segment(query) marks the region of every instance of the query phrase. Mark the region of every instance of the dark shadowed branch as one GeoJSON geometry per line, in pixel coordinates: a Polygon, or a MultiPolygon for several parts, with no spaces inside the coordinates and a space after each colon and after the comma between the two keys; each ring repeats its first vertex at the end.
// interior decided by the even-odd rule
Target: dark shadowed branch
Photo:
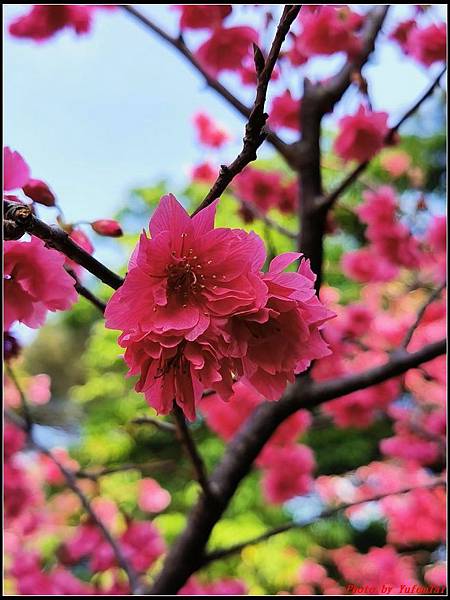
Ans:
{"type": "Polygon", "coordinates": [[[348,61],[340,71],[326,83],[313,83],[307,79],[304,82],[304,91],[299,118],[302,138],[298,145],[297,163],[296,170],[298,175],[300,195],[299,202],[299,219],[301,224],[298,248],[311,262],[311,267],[316,276],[316,290],[320,289],[322,277],[323,253],[323,239],[325,235],[328,205],[319,203],[323,195],[323,188],[321,166],[321,125],[323,116],[334,107],[352,83],[352,73],[359,72],[371,55],[388,10],[389,6],[377,6],[367,13],[361,34],[362,46],[361,52],[355,59],[348,61]]]}
{"type": "Polygon", "coordinates": [[[178,438],[185,450],[190,460],[194,470],[196,478],[202,489],[205,496],[211,497],[213,494],[206,470],[203,460],[198,451],[188,428],[183,412],[176,403],[174,403],[173,414],[176,421],[176,432],[178,438]]]}
{"type": "Polygon", "coordinates": [[[279,534],[295,529],[305,529],[317,522],[322,520],[331,518],[343,511],[371,502],[379,501],[389,497],[407,493],[419,489],[433,489],[437,487],[447,485],[444,480],[440,479],[428,484],[401,489],[394,492],[381,494],[324,510],[318,517],[307,523],[288,522],[271,529],[260,535],[240,543],[222,549],[218,549],[205,554],[202,560],[202,567],[214,561],[226,558],[232,555],[239,553],[244,549],[249,546],[261,543],[279,534]]]}
{"type": "Polygon", "coordinates": [[[4,200],[4,217],[5,221],[15,224],[15,234],[18,236],[11,239],[17,239],[26,233],[33,235],[44,241],[47,247],[55,249],[59,251],[94,275],[103,282],[115,290],[122,286],[123,280],[120,276],[113,272],[71,240],[67,233],[57,226],[50,226],[34,216],[30,207],[21,203],[11,202],[4,200]]]}

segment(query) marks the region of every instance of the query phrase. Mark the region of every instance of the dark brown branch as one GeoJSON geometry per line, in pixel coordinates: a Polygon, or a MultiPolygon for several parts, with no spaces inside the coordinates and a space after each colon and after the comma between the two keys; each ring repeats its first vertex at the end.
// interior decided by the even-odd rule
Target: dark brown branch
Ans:
{"type": "MultiPolygon", "coordinates": [[[[251,109],[244,104],[236,97],[222,84],[205,69],[186,45],[182,37],[173,37],[156,24],[148,17],[132,6],[128,5],[121,5],[121,8],[138,20],[142,24],[182,54],[195,69],[199,73],[203,76],[208,86],[216,92],[222,97],[243,116],[248,119],[251,113],[251,109]]],[[[293,162],[291,145],[287,144],[272,131],[267,131],[267,139],[285,159],[291,166],[293,162]]]]}
{"type": "Polygon", "coordinates": [[[90,520],[95,524],[113,551],[118,564],[123,569],[127,575],[130,585],[133,594],[139,594],[143,591],[137,575],[132,567],[128,562],[122,552],[120,546],[103,523],[97,516],[90,503],[90,501],[78,485],[75,474],[64,466],[53,454],[53,453],[39,443],[35,441],[24,420],[20,416],[6,409],[5,414],[10,421],[26,433],[28,442],[32,447],[49,458],[57,467],[64,477],[67,485],[79,499],[85,511],[89,516],[90,520]]]}
{"type": "Polygon", "coordinates": [[[401,345],[405,349],[407,348],[428,307],[439,297],[446,286],[446,281],[439,286],[439,287],[434,290],[420,308],[417,314],[416,318],[414,322],[408,330],[401,345]]]}
{"type": "Polygon", "coordinates": [[[222,459],[209,479],[216,492],[212,499],[202,495],[191,512],[185,530],[173,545],[169,552],[161,572],[150,589],[150,594],[175,594],[192,574],[201,567],[202,556],[212,530],[223,514],[242,479],[248,474],[254,461],[261,450],[280,424],[287,418],[302,407],[311,408],[327,401],[360,389],[366,388],[402,374],[406,371],[445,353],[446,345],[445,339],[429,345],[414,353],[403,351],[392,357],[387,363],[364,372],[330,381],[315,383],[305,376],[300,376],[295,384],[289,387],[279,402],[261,404],[243,425],[228,446],[222,459]]]}
{"type": "Polygon", "coordinates": [[[319,204],[319,200],[323,197],[323,190],[321,166],[321,124],[323,116],[332,109],[351,85],[353,73],[360,71],[374,49],[376,39],[388,11],[389,6],[377,6],[368,13],[361,36],[362,42],[362,49],[358,57],[346,63],[342,69],[326,83],[312,83],[306,79],[304,83],[304,92],[301,105],[300,124],[302,138],[299,147],[297,169],[300,190],[299,217],[301,225],[299,240],[299,249],[311,262],[311,267],[316,276],[316,290],[320,289],[322,276],[323,254],[323,239],[325,234],[328,206],[319,204]]]}
{"type": "Polygon", "coordinates": [[[206,496],[211,497],[213,493],[206,471],[203,461],[190,434],[183,412],[175,402],[174,404],[173,412],[176,422],[176,430],[177,436],[184,448],[193,466],[196,478],[206,496]]]}
{"type": "Polygon", "coordinates": [[[4,217],[6,221],[10,221],[15,223],[17,229],[21,234],[28,233],[41,239],[48,247],[56,249],[94,275],[103,282],[115,290],[122,286],[123,280],[120,276],[113,272],[85,251],[72,240],[67,233],[57,226],[50,226],[45,223],[34,216],[29,206],[15,202],[11,202],[4,200],[4,217]]]}
{"type": "Polygon", "coordinates": [[[267,136],[265,125],[268,115],[264,110],[268,86],[284,40],[293,22],[299,13],[301,6],[286,5],[284,9],[273,41],[267,59],[264,59],[258,47],[254,45],[255,64],[257,71],[257,86],[255,100],[246,124],[242,151],[230,165],[222,165],[218,176],[210,191],[191,216],[193,216],[206,207],[221,196],[233,179],[237,175],[251,162],[257,159],[257,151],[267,136]]]}
{"type": "MultiPolygon", "coordinates": [[[[386,143],[392,142],[395,134],[400,128],[406,120],[410,118],[433,93],[434,91],[439,85],[440,80],[446,71],[446,67],[444,67],[432,83],[423,93],[420,97],[389,131],[386,138],[386,143]]],[[[331,208],[340,195],[351,185],[368,166],[371,161],[366,161],[356,166],[344,179],[337,187],[334,191],[330,192],[327,196],[320,201],[320,205],[329,208],[331,208]]]]}
{"type": "Polygon", "coordinates": [[[292,522],[288,522],[277,527],[271,529],[260,535],[253,538],[226,548],[215,550],[205,554],[202,560],[202,567],[214,561],[222,559],[240,552],[245,548],[252,545],[258,544],[282,533],[295,529],[306,529],[318,521],[330,518],[345,510],[365,504],[369,502],[376,502],[388,497],[407,493],[419,489],[433,489],[441,485],[446,486],[445,480],[438,480],[426,485],[415,486],[393,492],[381,494],[372,497],[341,505],[325,510],[317,517],[313,521],[303,524],[292,522]]]}

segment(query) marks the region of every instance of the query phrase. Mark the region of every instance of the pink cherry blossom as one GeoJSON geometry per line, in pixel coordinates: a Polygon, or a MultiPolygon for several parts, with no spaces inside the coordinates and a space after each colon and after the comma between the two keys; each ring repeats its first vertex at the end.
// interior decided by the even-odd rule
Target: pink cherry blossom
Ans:
{"type": "Polygon", "coordinates": [[[180,11],[180,30],[191,29],[212,29],[221,25],[222,21],[232,12],[232,5],[175,5],[173,8],[180,11]]]}
{"type": "Polygon", "coordinates": [[[347,252],[342,258],[342,268],[344,273],[350,278],[362,283],[370,283],[389,281],[393,279],[398,274],[398,268],[381,257],[370,247],[365,247],[358,250],[347,252]]]}
{"type": "Polygon", "coordinates": [[[31,380],[28,385],[27,396],[28,400],[32,403],[37,405],[41,405],[45,404],[50,400],[51,394],[51,381],[50,377],[46,374],[38,374],[31,378],[31,380]]]}
{"type": "Polygon", "coordinates": [[[311,475],[315,465],[314,457],[310,447],[298,444],[297,445],[277,447],[277,446],[266,447],[258,463],[264,468],[264,474],[262,482],[262,487],[264,496],[267,502],[274,504],[282,503],[296,496],[305,494],[311,490],[313,480],[311,475]],[[288,463],[290,469],[285,469],[288,463]]]}
{"type": "Polygon", "coordinates": [[[228,28],[222,27],[216,28],[208,39],[197,49],[196,56],[198,59],[210,73],[216,75],[223,71],[234,71],[239,70],[247,57],[251,56],[251,47],[252,43],[257,43],[258,39],[258,34],[253,28],[245,26],[237,26],[228,28]]]}
{"type": "Polygon", "coordinates": [[[199,141],[206,146],[214,148],[220,148],[231,138],[227,131],[217,124],[213,119],[203,112],[199,112],[195,114],[193,121],[196,128],[199,141]]]}
{"type": "Polygon", "coordinates": [[[359,51],[361,46],[360,40],[356,34],[362,23],[363,17],[352,11],[347,6],[337,7],[326,5],[318,5],[315,10],[301,12],[300,18],[302,31],[298,39],[298,47],[305,56],[329,55],[342,51],[354,57],[359,51]]]}
{"type": "Polygon", "coordinates": [[[5,254],[4,261],[4,286],[5,302],[4,325],[8,329],[14,322],[19,321],[35,329],[44,323],[48,311],[66,310],[76,301],[77,295],[74,286],[74,280],[63,268],[65,260],[64,256],[55,250],[48,249],[40,239],[32,236],[30,242],[20,241],[7,241],[4,245],[5,254]]]}
{"type": "Polygon", "coordinates": [[[393,177],[396,178],[400,177],[406,173],[411,165],[411,158],[409,154],[400,150],[398,150],[393,153],[386,154],[381,157],[380,162],[381,166],[393,177]]]}
{"type": "Polygon", "coordinates": [[[413,28],[408,36],[406,44],[409,55],[427,68],[437,62],[445,61],[446,57],[446,49],[447,45],[446,38],[446,24],[442,22],[437,24],[435,23],[423,28],[413,28]]]}
{"type": "Polygon", "coordinates": [[[274,98],[269,111],[269,124],[274,129],[285,128],[298,132],[300,127],[300,120],[301,100],[294,99],[290,90],[286,90],[283,94],[274,98]]]}
{"type": "Polygon", "coordinates": [[[369,160],[375,156],[382,148],[388,131],[387,121],[388,115],[384,112],[371,112],[361,104],[355,115],[349,115],[342,118],[339,122],[339,132],[334,144],[334,150],[339,157],[346,161],[354,160],[360,162],[364,162],[369,160]]]}
{"type": "Polygon", "coordinates": [[[29,182],[30,174],[30,170],[27,164],[22,157],[17,151],[13,151],[8,147],[4,147],[3,152],[4,185],[4,190],[8,191],[21,188],[29,182]]]}
{"type": "Polygon", "coordinates": [[[402,49],[406,53],[408,53],[408,48],[407,43],[409,35],[416,26],[416,19],[408,19],[397,24],[397,25],[392,31],[389,35],[389,38],[397,43],[402,49]]]}
{"type": "Polygon", "coordinates": [[[218,170],[209,163],[205,162],[194,167],[191,172],[191,176],[193,180],[197,182],[210,184],[214,182],[218,175],[218,170]]]}
{"type": "Polygon", "coordinates": [[[266,212],[277,205],[282,187],[282,178],[280,173],[273,171],[265,171],[257,169],[248,166],[243,172],[236,177],[233,184],[236,193],[240,199],[251,202],[264,212],[266,212]]]}
{"type": "Polygon", "coordinates": [[[12,22],[9,27],[10,34],[15,37],[32,39],[36,42],[41,42],[47,40],[63,29],[73,29],[77,35],[85,34],[89,32],[91,28],[93,11],[102,8],[112,9],[116,7],[112,5],[34,5],[29,13],[19,17],[12,22]]]}
{"type": "Polygon", "coordinates": [[[445,541],[446,533],[445,505],[446,501],[445,488],[438,487],[434,489],[418,489],[402,494],[386,497],[381,501],[382,507],[388,521],[388,542],[405,545],[418,542],[429,543],[445,541]]]}
{"type": "Polygon", "coordinates": [[[158,482],[153,479],[145,478],[140,481],[138,485],[138,505],[142,511],[152,513],[157,513],[165,510],[171,501],[171,496],[169,492],[160,486],[158,482]]]}

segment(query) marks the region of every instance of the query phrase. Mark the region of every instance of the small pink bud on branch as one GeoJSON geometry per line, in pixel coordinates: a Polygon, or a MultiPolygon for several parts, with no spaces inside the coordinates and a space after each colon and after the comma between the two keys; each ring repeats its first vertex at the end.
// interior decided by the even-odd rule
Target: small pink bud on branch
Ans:
{"type": "Polygon", "coordinates": [[[120,225],[117,221],[110,219],[101,219],[91,222],[90,224],[93,230],[98,234],[103,236],[112,237],[120,237],[124,234],[120,225]]]}

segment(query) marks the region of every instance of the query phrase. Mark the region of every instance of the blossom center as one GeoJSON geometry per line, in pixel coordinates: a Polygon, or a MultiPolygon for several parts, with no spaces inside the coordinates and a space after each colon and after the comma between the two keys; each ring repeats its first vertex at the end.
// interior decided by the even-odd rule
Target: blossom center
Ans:
{"type": "MultiPolygon", "coordinates": [[[[188,257],[184,257],[175,262],[167,266],[167,289],[169,293],[178,296],[181,300],[185,301],[188,297],[197,292],[205,286],[200,281],[205,278],[201,272],[202,268],[202,264],[192,264],[188,257]]],[[[194,262],[198,257],[192,257],[194,262]]]]}

